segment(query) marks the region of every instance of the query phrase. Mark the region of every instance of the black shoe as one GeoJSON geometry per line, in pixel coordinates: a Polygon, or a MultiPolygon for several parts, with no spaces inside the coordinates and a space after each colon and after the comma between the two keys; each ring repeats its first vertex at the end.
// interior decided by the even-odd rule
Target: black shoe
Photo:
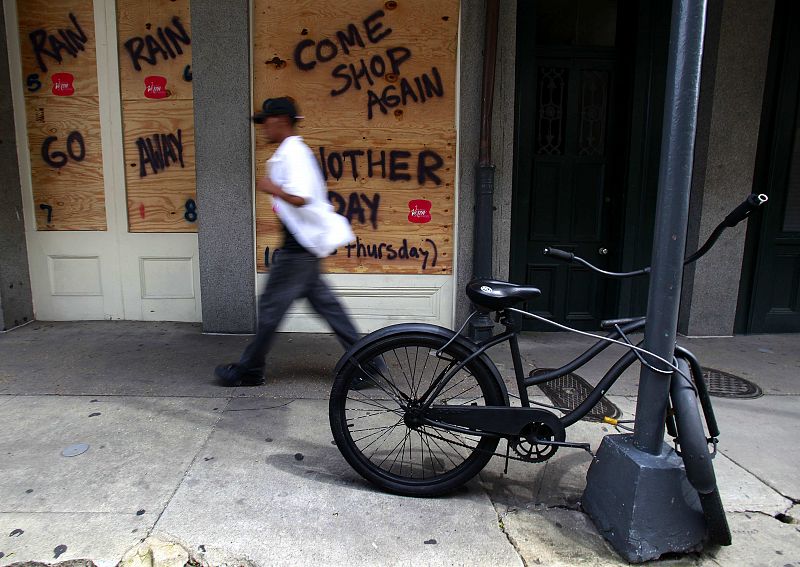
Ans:
{"type": "Polygon", "coordinates": [[[257,386],[264,384],[263,369],[254,370],[244,369],[241,365],[234,363],[216,366],[215,375],[219,380],[220,385],[228,387],[247,386],[257,386]]]}

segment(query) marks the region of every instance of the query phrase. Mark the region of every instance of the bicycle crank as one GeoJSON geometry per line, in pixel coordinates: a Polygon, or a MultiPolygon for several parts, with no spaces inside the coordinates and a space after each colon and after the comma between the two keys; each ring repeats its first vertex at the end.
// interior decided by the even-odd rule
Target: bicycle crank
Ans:
{"type": "Polygon", "coordinates": [[[557,417],[549,412],[545,412],[544,419],[529,423],[522,428],[517,436],[508,438],[508,446],[518,455],[521,460],[528,462],[543,462],[553,457],[560,446],[565,445],[565,428],[557,417]]]}

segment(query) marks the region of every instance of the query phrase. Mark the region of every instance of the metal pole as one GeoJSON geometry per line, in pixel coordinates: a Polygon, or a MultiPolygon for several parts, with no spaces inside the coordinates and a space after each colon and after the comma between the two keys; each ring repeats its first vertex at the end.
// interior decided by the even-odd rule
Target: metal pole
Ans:
{"type": "MultiPolygon", "coordinates": [[[[479,160],[476,179],[475,220],[473,250],[473,277],[492,278],[493,218],[494,167],[491,163],[491,137],[492,115],[499,12],[499,0],[486,0],[486,22],[482,86],[479,160]]],[[[482,340],[492,335],[493,323],[488,314],[481,314],[472,320],[470,327],[470,337],[475,340],[482,340]]]]}
{"type": "MultiPolygon", "coordinates": [[[[706,12],[706,0],[675,0],[673,4],[662,142],[657,204],[644,348],[668,360],[672,360],[676,339],[685,249],[699,91],[703,40],[706,12]]],[[[659,374],[643,365],[640,376],[633,443],[638,449],[654,455],[659,454],[663,445],[664,425],[671,375],[659,374]]],[[[662,363],[650,361],[655,367],[666,369],[662,363]]]]}

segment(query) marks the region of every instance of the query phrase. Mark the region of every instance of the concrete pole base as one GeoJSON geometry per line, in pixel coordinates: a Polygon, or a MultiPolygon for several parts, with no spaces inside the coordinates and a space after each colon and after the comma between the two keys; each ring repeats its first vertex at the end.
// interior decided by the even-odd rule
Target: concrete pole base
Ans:
{"type": "Polygon", "coordinates": [[[666,553],[683,553],[701,550],[706,536],[706,528],[697,493],[687,480],[682,461],[672,448],[663,443],[661,455],[652,455],[633,447],[633,435],[609,435],[604,438],[587,474],[587,485],[581,504],[600,532],[627,561],[637,563],[655,559],[666,553]]]}

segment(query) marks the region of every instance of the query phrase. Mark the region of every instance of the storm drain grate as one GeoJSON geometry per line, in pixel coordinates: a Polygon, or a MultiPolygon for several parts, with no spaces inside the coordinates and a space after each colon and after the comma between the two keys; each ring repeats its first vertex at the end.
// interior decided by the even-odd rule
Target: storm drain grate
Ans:
{"type": "MultiPolygon", "coordinates": [[[[568,373],[549,382],[537,385],[556,407],[571,411],[578,407],[588,396],[594,388],[584,379],[575,373],[568,373]]],[[[617,418],[622,414],[618,407],[609,401],[606,397],[602,397],[600,400],[584,418],[584,420],[602,422],[604,417],[617,418]]],[[[552,369],[534,369],[533,376],[552,369]]]]}
{"type": "Polygon", "coordinates": [[[742,378],[720,370],[707,368],[702,372],[708,387],[709,395],[719,397],[751,399],[762,397],[763,393],[760,387],[754,383],[742,378]]]}

